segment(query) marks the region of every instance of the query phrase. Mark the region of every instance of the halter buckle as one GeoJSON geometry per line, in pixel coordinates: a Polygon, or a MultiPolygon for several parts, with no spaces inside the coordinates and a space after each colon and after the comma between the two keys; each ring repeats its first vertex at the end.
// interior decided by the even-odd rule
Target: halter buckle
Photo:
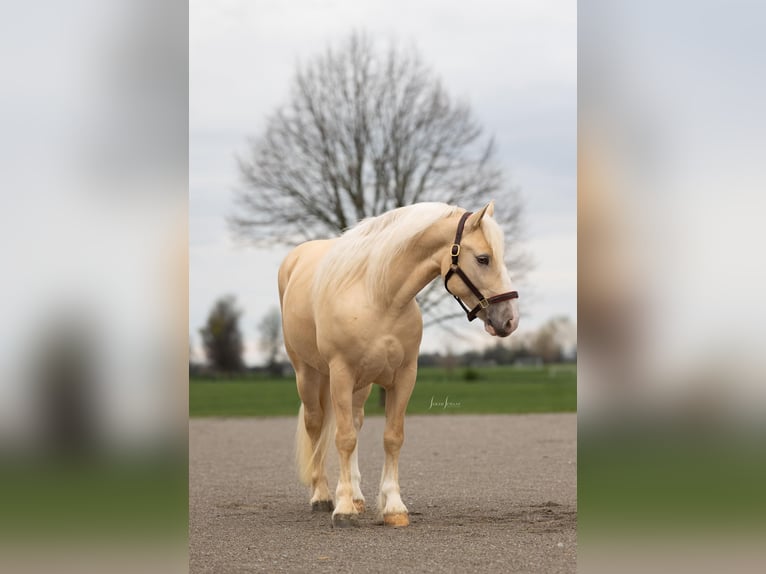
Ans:
{"type": "Polygon", "coordinates": [[[454,257],[458,257],[460,253],[460,245],[458,244],[453,244],[451,248],[451,256],[454,257]]]}
{"type": "Polygon", "coordinates": [[[484,309],[488,308],[489,304],[488,300],[485,298],[484,298],[480,300],[479,303],[482,309],[484,309]]]}

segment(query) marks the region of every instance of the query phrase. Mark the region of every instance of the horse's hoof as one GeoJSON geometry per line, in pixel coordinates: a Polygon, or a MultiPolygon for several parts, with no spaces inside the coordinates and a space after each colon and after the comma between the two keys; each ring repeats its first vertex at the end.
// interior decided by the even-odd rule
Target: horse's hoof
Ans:
{"type": "Polygon", "coordinates": [[[405,527],[409,525],[409,520],[408,513],[405,512],[401,513],[397,513],[385,514],[383,518],[385,526],[398,527],[405,527]]]}
{"type": "Polygon", "coordinates": [[[354,500],[353,501],[354,505],[358,513],[364,513],[366,508],[365,505],[365,500],[363,499],[356,499],[354,500]]]}
{"type": "Polygon", "coordinates": [[[356,527],[359,525],[358,516],[355,514],[336,514],[332,516],[332,524],[334,528],[341,528],[356,527]]]}
{"type": "Polygon", "coordinates": [[[335,509],[332,500],[320,500],[312,502],[312,512],[331,512],[335,509]]]}

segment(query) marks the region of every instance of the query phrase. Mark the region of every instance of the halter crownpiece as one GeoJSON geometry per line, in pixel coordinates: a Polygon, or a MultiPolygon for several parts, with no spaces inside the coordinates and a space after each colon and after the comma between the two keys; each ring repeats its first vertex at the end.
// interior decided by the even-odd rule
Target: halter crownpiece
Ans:
{"type": "Polygon", "coordinates": [[[462,216],[458,224],[454,242],[451,247],[450,252],[452,260],[451,266],[444,278],[444,285],[447,292],[451,294],[460,305],[466,313],[468,320],[473,321],[481,310],[489,307],[489,305],[512,299],[519,298],[518,291],[511,291],[488,298],[484,297],[459,266],[458,261],[461,249],[460,245],[465,224],[472,212],[465,212],[462,216]],[[454,274],[458,275],[480,302],[470,310],[458,296],[451,292],[448,286],[448,281],[454,274]]]}

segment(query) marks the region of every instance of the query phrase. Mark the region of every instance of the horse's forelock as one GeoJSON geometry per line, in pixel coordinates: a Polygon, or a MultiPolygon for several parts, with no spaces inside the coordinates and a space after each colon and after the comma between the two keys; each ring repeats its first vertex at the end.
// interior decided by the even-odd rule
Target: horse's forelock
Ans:
{"type": "Polygon", "coordinates": [[[493,253],[502,255],[504,252],[504,237],[503,232],[498,223],[491,217],[486,216],[482,218],[480,228],[493,253]]]}

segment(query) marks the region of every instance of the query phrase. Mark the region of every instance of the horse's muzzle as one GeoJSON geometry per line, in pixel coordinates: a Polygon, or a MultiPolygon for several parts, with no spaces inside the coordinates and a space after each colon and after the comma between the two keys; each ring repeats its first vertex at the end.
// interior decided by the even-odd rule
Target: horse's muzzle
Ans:
{"type": "Polygon", "coordinates": [[[486,329],[489,333],[499,337],[506,337],[516,330],[518,323],[518,316],[511,301],[506,301],[490,306],[487,310],[485,324],[486,329]]]}

